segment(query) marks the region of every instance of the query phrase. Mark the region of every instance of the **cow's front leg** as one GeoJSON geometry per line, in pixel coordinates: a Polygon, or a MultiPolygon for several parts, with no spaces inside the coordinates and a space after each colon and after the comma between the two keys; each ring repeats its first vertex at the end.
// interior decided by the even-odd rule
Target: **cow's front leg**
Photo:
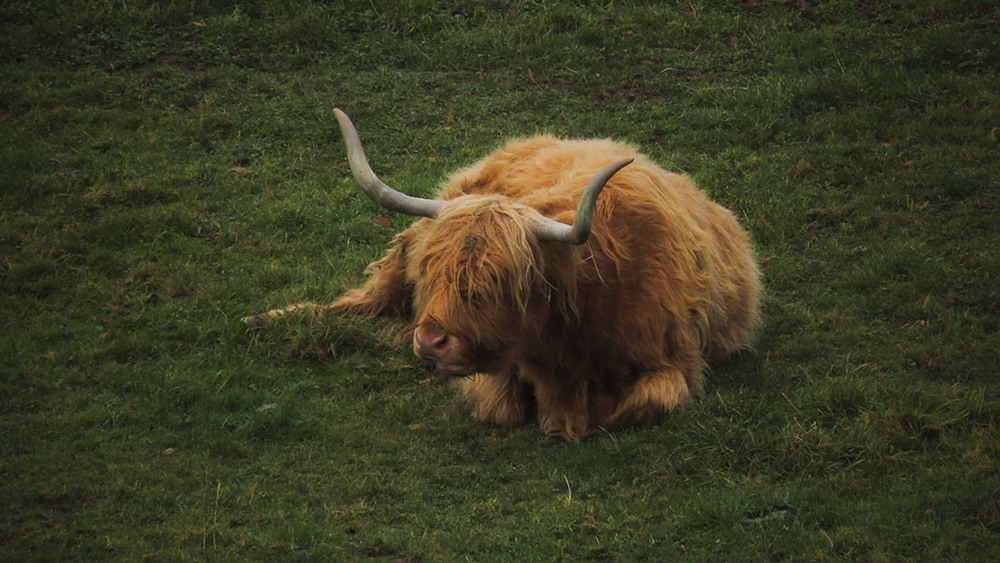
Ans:
{"type": "Polygon", "coordinates": [[[495,375],[491,374],[477,374],[457,380],[462,395],[472,411],[472,415],[478,420],[499,425],[511,425],[524,423],[532,408],[530,390],[525,384],[519,380],[514,369],[504,373],[495,375]]]}
{"type": "Polygon", "coordinates": [[[571,381],[559,381],[556,377],[526,367],[522,372],[522,378],[533,386],[537,407],[538,421],[543,431],[550,435],[558,435],[570,440],[576,440],[596,432],[599,428],[591,423],[588,386],[585,382],[571,381]]]}
{"type": "Polygon", "coordinates": [[[624,391],[614,410],[599,422],[600,426],[632,425],[653,422],[691,401],[694,395],[701,392],[701,378],[700,367],[692,367],[686,370],[675,367],[667,367],[646,373],[624,391]]]}

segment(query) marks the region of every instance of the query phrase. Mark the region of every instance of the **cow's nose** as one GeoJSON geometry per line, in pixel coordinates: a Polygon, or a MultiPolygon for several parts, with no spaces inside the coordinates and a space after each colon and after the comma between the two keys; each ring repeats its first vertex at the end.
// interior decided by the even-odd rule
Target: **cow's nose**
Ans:
{"type": "Polygon", "coordinates": [[[413,342],[414,350],[417,356],[423,359],[435,360],[439,360],[445,357],[451,348],[451,339],[446,333],[436,327],[429,327],[421,326],[414,331],[413,342]]]}

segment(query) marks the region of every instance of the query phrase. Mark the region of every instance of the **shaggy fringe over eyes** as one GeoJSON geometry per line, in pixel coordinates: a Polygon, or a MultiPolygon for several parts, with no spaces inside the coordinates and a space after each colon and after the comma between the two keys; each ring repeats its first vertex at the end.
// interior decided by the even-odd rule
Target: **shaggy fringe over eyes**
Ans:
{"type": "MultiPolygon", "coordinates": [[[[417,289],[424,297],[421,307],[431,311],[436,320],[451,319],[473,316],[481,325],[484,319],[493,317],[491,310],[518,311],[523,315],[528,309],[533,287],[542,277],[541,253],[537,241],[528,228],[527,212],[504,197],[470,197],[467,201],[455,200],[434,223],[420,263],[420,283],[428,286],[417,289]]],[[[474,333],[485,334],[503,327],[475,326],[474,333]]]]}

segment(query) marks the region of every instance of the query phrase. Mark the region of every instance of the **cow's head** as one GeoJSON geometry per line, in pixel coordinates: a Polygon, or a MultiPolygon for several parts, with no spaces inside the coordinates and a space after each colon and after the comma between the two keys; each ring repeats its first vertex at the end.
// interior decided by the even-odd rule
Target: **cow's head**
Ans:
{"type": "Polygon", "coordinates": [[[509,363],[509,356],[532,325],[532,296],[538,297],[544,289],[542,255],[537,237],[527,225],[537,212],[501,196],[472,196],[452,199],[409,250],[409,277],[414,280],[414,301],[416,320],[413,337],[414,352],[422,358],[435,361],[440,371],[458,375],[494,371],[509,363]]]}
{"type": "Polygon", "coordinates": [[[498,195],[468,195],[445,201],[410,197],[391,188],[379,180],[368,164],[354,126],[344,112],[334,109],[348,152],[351,169],[362,190],[375,201],[393,211],[434,219],[409,249],[408,274],[415,284],[414,300],[416,316],[413,338],[414,351],[421,358],[435,361],[439,370],[454,375],[467,375],[479,372],[493,372],[509,363],[512,352],[523,338],[531,338],[532,298],[545,289],[544,266],[540,245],[546,243],[583,244],[589,237],[597,197],[610,178],[633,159],[618,159],[599,170],[584,188],[572,226],[544,217],[534,209],[498,195]]]}

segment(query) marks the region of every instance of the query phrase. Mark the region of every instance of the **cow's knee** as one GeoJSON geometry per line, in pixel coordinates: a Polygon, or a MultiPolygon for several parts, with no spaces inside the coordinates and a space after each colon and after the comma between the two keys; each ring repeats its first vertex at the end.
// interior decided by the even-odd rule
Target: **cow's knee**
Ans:
{"type": "Polygon", "coordinates": [[[676,368],[666,368],[661,370],[644,375],[623,393],[613,413],[604,420],[605,425],[618,425],[641,424],[655,421],[685,405],[701,390],[701,374],[687,374],[676,368]]]}
{"type": "Polygon", "coordinates": [[[498,375],[477,374],[457,380],[465,400],[471,409],[474,417],[479,420],[498,425],[511,425],[524,423],[531,409],[530,401],[521,383],[512,375],[498,375]]]}

